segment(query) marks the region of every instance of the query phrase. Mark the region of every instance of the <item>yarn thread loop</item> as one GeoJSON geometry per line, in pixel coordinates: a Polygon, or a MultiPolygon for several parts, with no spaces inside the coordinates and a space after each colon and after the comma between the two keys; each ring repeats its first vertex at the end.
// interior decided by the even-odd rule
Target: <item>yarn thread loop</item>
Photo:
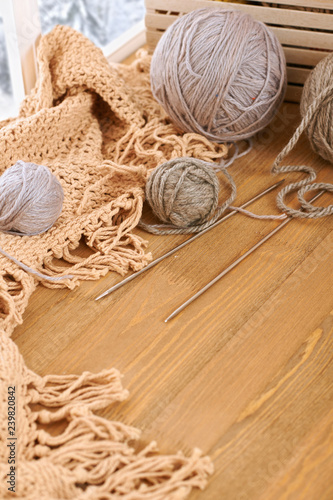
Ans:
{"type": "Polygon", "coordinates": [[[333,214],[333,204],[326,207],[316,207],[304,199],[304,194],[309,191],[321,189],[333,193],[333,185],[329,183],[313,183],[317,176],[315,170],[308,166],[279,166],[282,161],[295,146],[303,132],[306,132],[312,149],[323,158],[333,163],[333,81],[333,54],[330,54],[319,62],[309,76],[304,86],[301,102],[301,108],[302,120],[291,139],[276,158],[271,171],[275,174],[300,171],[308,174],[306,179],[290,184],[281,190],[277,197],[277,204],[279,208],[290,216],[301,218],[318,218],[333,214]],[[293,209],[286,204],[285,200],[286,194],[298,189],[298,198],[302,209],[293,209]]]}

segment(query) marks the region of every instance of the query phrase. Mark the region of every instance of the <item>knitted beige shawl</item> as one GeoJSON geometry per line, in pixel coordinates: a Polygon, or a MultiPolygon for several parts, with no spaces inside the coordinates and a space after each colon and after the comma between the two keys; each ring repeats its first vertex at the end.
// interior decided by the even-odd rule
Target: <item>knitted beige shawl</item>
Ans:
{"type": "Polygon", "coordinates": [[[58,26],[42,39],[39,46],[39,77],[35,88],[22,104],[19,117],[0,123],[0,173],[19,160],[43,164],[50,168],[62,185],[65,196],[62,214],[52,228],[43,234],[35,236],[17,236],[0,233],[0,247],[14,257],[34,269],[51,277],[58,277],[70,273],[74,278],[55,282],[38,279],[7,258],[0,256],[0,427],[0,498],[51,499],[185,499],[193,486],[204,487],[207,477],[212,471],[212,464],[196,450],[188,458],[182,454],[163,456],[156,454],[154,442],[138,453],[132,446],[139,433],[137,429],[99,417],[94,412],[129,396],[122,387],[119,373],[112,368],[97,374],[39,376],[28,369],[17,347],[9,337],[20,322],[30,296],[39,282],[48,287],[76,287],[82,280],[97,279],[111,270],[123,274],[130,269],[140,270],[151,257],[144,253],[145,241],[132,232],[140,219],[143,202],[143,188],[149,171],[170,158],[191,155],[211,162],[226,155],[226,147],[212,143],[197,134],[184,134],[169,122],[166,115],[152,97],[149,82],[149,57],[142,53],[131,66],[116,65],[110,66],[100,50],[82,35],[68,27],[58,26]],[[15,387],[15,460],[15,494],[8,490],[10,441],[8,422],[8,387],[15,387]],[[73,254],[82,237],[93,252],[87,259],[73,254]],[[66,428],[56,437],[47,431],[53,423],[63,419],[67,422],[66,428]]]}

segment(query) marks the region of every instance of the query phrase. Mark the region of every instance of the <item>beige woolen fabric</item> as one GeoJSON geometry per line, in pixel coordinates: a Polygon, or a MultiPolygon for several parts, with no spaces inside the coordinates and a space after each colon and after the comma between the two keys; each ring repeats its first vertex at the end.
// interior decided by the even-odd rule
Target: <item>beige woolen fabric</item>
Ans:
{"type": "MultiPolygon", "coordinates": [[[[151,257],[145,253],[145,242],[132,231],[140,219],[143,201],[143,189],[150,170],[170,159],[182,156],[194,156],[206,161],[216,161],[225,156],[228,149],[193,133],[185,134],[170,123],[165,113],[152,97],[149,82],[149,58],[143,53],[131,67],[117,65],[109,66],[101,51],[82,35],[68,27],[59,26],[42,38],[39,47],[39,78],[35,88],[22,104],[19,117],[0,122],[0,169],[1,173],[19,160],[46,165],[61,183],[64,193],[63,211],[54,225],[46,233],[33,236],[16,236],[0,232],[0,247],[18,260],[42,273],[52,276],[74,275],[73,279],[55,282],[41,281],[44,286],[74,288],[83,280],[97,279],[112,270],[123,274],[130,269],[139,270],[151,257]],[[83,237],[94,252],[86,259],[72,253],[83,237]]],[[[92,412],[129,396],[121,385],[119,373],[114,368],[97,374],[39,376],[29,370],[10,336],[16,325],[20,323],[29,298],[39,282],[35,278],[5,257],[0,256],[0,420],[1,430],[0,453],[0,498],[14,497],[7,489],[6,476],[8,472],[7,423],[7,387],[16,385],[17,463],[16,497],[28,499],[86,499],[92,500],[112,498],[141,499],[184,499],[193,486],[203,487],[212,468],[210,461],[195,450],[191,457],[154,455],[154,442],[138,454],[127,443],[140,435],[138,430],[97,416],[92,412]],[[62,419],[67,420],[67,427],[59,436],[50,436],[47,425],[62,419]]]]}

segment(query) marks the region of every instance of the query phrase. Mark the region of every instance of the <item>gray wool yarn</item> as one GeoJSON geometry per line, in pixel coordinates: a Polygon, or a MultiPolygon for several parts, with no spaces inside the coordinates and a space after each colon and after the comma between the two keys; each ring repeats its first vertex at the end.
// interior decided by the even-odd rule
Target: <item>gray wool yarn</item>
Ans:
{"type": "Polygon", "coordinates": [[[44,232],[52,226],[59,216],[62,210],[64,195],[61,185],[57,179],[46,166],[40,165],[19,160],[2,174],[0,178],[0,230],[16,234],[27,235],[34,235],[44,232]]]}
{"type": "Polygon", "coordinates": [[[150,76],[153,94],[168,114],[172,121],[184,131],[198,133],[216,142],[225,142],[241,140],[250,137],[263,128],[271,121],[284,98],[286,87],[286,64],[282,47],[273,32],[262,23],[253,19],[250,15],[234,10],[218,8],[203,8],[191,12],[179,18],[168,28],[159,41],[152,57],[150,76]]]}
{"type": "Polygon", "coordinates": [[[204,223],[212,216],[218,204],[219,182],[215,172],[206,165],[195,159],[182,158],[165,163],[152,172],[148,180],[146,187],[146,198],[150,205],[154,213],[161,221],[183,227],[204,223]]]}
{"type": "Polygon", "coordinates": [[[220,166],[219,168],[227,178],[231,186],[231,196],[218,208],[220,182],[214,170],[215,165],[195,158],[183,157],[167,161],[152,171],[147,181],[145,191],[146,199],[151,207],[153,212],[164,224],[151,225],[140,221],[139,225],[144,229],[155,234],[183,234],[199,232],[215,222],[235,198],[236,194],[236,186],[230,175],[224,167],[220,166]]]}
{"type": "Polygon", "coordinates": [[[317,175],[313,168],[305,165],[297,166],[291,165],[279,166],[296,144],[304,131],[307,135],[312,149],[323,158],[333,163],[333,54],[329,54],[317,64],[308,77],[304,86],[301,101],[301,110],[302,120],[292,137],[277,157],[272,168],[272,173],[303,172],[307,174],[307,178],[300,181],[291,183],[283,188],[277,196],[277,206],[289,216],[303,218],[318,218],[333,214],[333,205],[322,207],[315,206],[304,199],[304,194],[314,190],[333,192],[333,185],[329,183],[315,182],[317,175]],[[285,201],[285,196],[293,191],[297,191],[301,209],[295,209],[288,206],[285,201]]]}
{"type": "Polygon", "coordinates": [[[304,85],[301,99],[300,108],[302,117],[305,117],[311,105],[317,101],[320,96],[319,105],[316,106],[315,116],[312,116],[305,129],[312,148],[318,154],[323,158],[333,163],[333,54],[330,54],[322,59],[311,72],[304,85]]]}

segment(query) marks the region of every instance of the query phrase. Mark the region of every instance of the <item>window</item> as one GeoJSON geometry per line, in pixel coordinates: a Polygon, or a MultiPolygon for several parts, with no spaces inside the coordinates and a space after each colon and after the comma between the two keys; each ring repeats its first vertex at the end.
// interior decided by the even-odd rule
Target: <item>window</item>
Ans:
{"type": "Polygon", "coordinates": [[[15,100],[14,100],[9,69],[8,60],[8,54],[4,32],[3,20],[1,17],[0,22],[0,65],[1,69],[0,78],[0,120],[4,119],[12,114],[15,114],[15,100]]]}
{"type": "Polygon", "coordinates": [[[48,32],[54,25],[59,24],[69,25],[76,29],[88,37],[97,45],[102,48],[121,35],[144,18],[144,0],[38,0],[42,33],[48,32]]]}
{"type": "Polygon", "coordinates": [[[20,103],[25,95],[29,93],[35,82],[37,76],[36,55],[36,49],[40,35],[48,32],[57,24],[69,25],[81,32],[89,38],[102,49],[109,61],[119,62],[125,58],[145,43],[144,16],[144,0],[0,0],[0,120],[17,115],[20,103]]]}

